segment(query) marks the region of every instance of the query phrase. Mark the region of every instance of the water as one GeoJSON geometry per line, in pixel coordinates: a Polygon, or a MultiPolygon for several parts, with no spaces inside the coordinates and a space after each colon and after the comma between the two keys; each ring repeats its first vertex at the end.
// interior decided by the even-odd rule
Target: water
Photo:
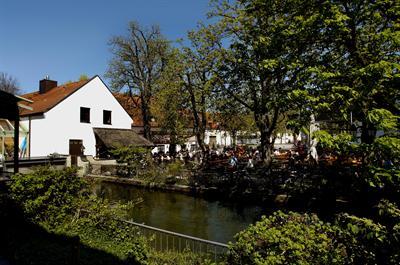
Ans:
{"type": "Polygon", "coordinates": [[[144,201],[136,206],[134,210],[129,214],[133,221],[171,231],[201,238],[218,242],[225,243],[233,240],[233,236],[240,231],[246,228],[249,224],[254,223],[266,212],[260,206],[241,206],[237,204],[225,203],[218,201],[211,201],[201,198],[197,198],[183,194],[159,191],[153,191],[126,185],[102,182],[94,185],[94,190],[96,194],[112,201],[123,201],[136,200],[141,197],[144,201]]]}

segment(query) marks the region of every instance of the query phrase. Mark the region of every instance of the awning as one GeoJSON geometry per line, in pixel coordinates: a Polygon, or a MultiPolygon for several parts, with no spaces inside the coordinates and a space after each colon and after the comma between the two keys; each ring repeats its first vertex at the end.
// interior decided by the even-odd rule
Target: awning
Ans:
{"type": "Polygon", "coordinates": [[[120,129],[98,128],[92,128],[95,134],[102,143],[108,148],[115,148],[125,146],[151,147],[155,145],[154,144],[130,129],[120,129]]]}

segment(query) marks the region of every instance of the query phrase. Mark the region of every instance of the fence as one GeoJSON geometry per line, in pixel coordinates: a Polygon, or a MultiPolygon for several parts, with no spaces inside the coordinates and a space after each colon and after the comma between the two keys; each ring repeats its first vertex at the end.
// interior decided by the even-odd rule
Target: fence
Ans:
{"type": "Polygon", "coordinates": [[[189,250],[194,253],[201,255],[204,255],[216,262],[222,259],[228,248],[227,244],[206,240],[166,230],[161,229],[138,223],[131,221],[123,221],[137,227],[142,235],[148,239],[152,239],[150,242],[150,246],[154,249],[158,251],[168,251],[181,252],[189,250]]]}

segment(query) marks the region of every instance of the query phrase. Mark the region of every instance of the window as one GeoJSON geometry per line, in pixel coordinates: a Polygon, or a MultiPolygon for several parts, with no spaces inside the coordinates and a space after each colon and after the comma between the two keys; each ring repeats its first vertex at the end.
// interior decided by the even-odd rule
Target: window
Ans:
{"type": "Polygon", "coordinates": [[[90,123],[90,108],[81,107],[80,110],[80,122],[83,123],[90,123]]]}
{"type": "Polygon", "coordinates": [[[107,110],[103,110],[103,124],[110,124],[111,126],[111,114],[112,112],[107,110]]]}

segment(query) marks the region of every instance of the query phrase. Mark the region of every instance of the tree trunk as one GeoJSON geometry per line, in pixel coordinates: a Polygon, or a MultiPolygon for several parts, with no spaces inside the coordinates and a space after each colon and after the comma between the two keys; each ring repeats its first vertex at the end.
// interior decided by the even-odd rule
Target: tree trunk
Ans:
{"type": "Polygon", "coordinates": [[[296,147],[297,145],[297,141],[298,143],[297,136],[298,138],[298,133],[294,132],[293,133],[293,143],[296,147]]]}
{"type": "Polygon", "coordinates": [[[176,155],[176,150],[177,144],[172,142],[171,142],[169,146],[169,152],[170,156],[175,157],[176,155]]]}
{"type": "Polygon", "coordinates": [[[372,144],[375,139],[376,131],[376,129],[375,128],[371,128],[367,126],[366,122],[363,122],[362,126],[361,127],[361,142],[367,144],[372,144]]]}
{"type": "Polygon", "coordinates": [[[270,139],[270,135],[265,129],[261,129],[261,144],[260,148],[261,158],[265,167],[270,167],[272,162],[272,157],[273,141],[272,143],[270,139]]]}
{"type": "MultiPolygon", "coordinates": [[[[198,144],[202,152],[203,156],[205,155],[206,151],[205,144],[204,146],[204,141],[205,127],[203,126],[204,120],[201,120],[200,119],[198,108],[195,95],[192,86],[189,81],[189,84],[185,87],[187,87],[189,93],[189,97],[191,105],[191,111],[192,109],[194,131],[196,138],[198,144]]],[[[203,112],[202,115],[203,119],[205,114],[203,112]]],[[[190,76],[188,76],[188,77],[190,81],[190,76]]]]}
{"type": "Polygon", "coordinates": [[[143,122],[143,137],[151,141],[151,123],[150,125],[151,117],[148,102],[142,96],[141,101],[142,116],[143,122]]]}
{"type": "Polygon", "coordinates": [[[235,147],[236,147],[237,143],[236,139],[237,137],[237,132],[235,131],[230,132],[232,133],[232,146],[235,147]]]}

